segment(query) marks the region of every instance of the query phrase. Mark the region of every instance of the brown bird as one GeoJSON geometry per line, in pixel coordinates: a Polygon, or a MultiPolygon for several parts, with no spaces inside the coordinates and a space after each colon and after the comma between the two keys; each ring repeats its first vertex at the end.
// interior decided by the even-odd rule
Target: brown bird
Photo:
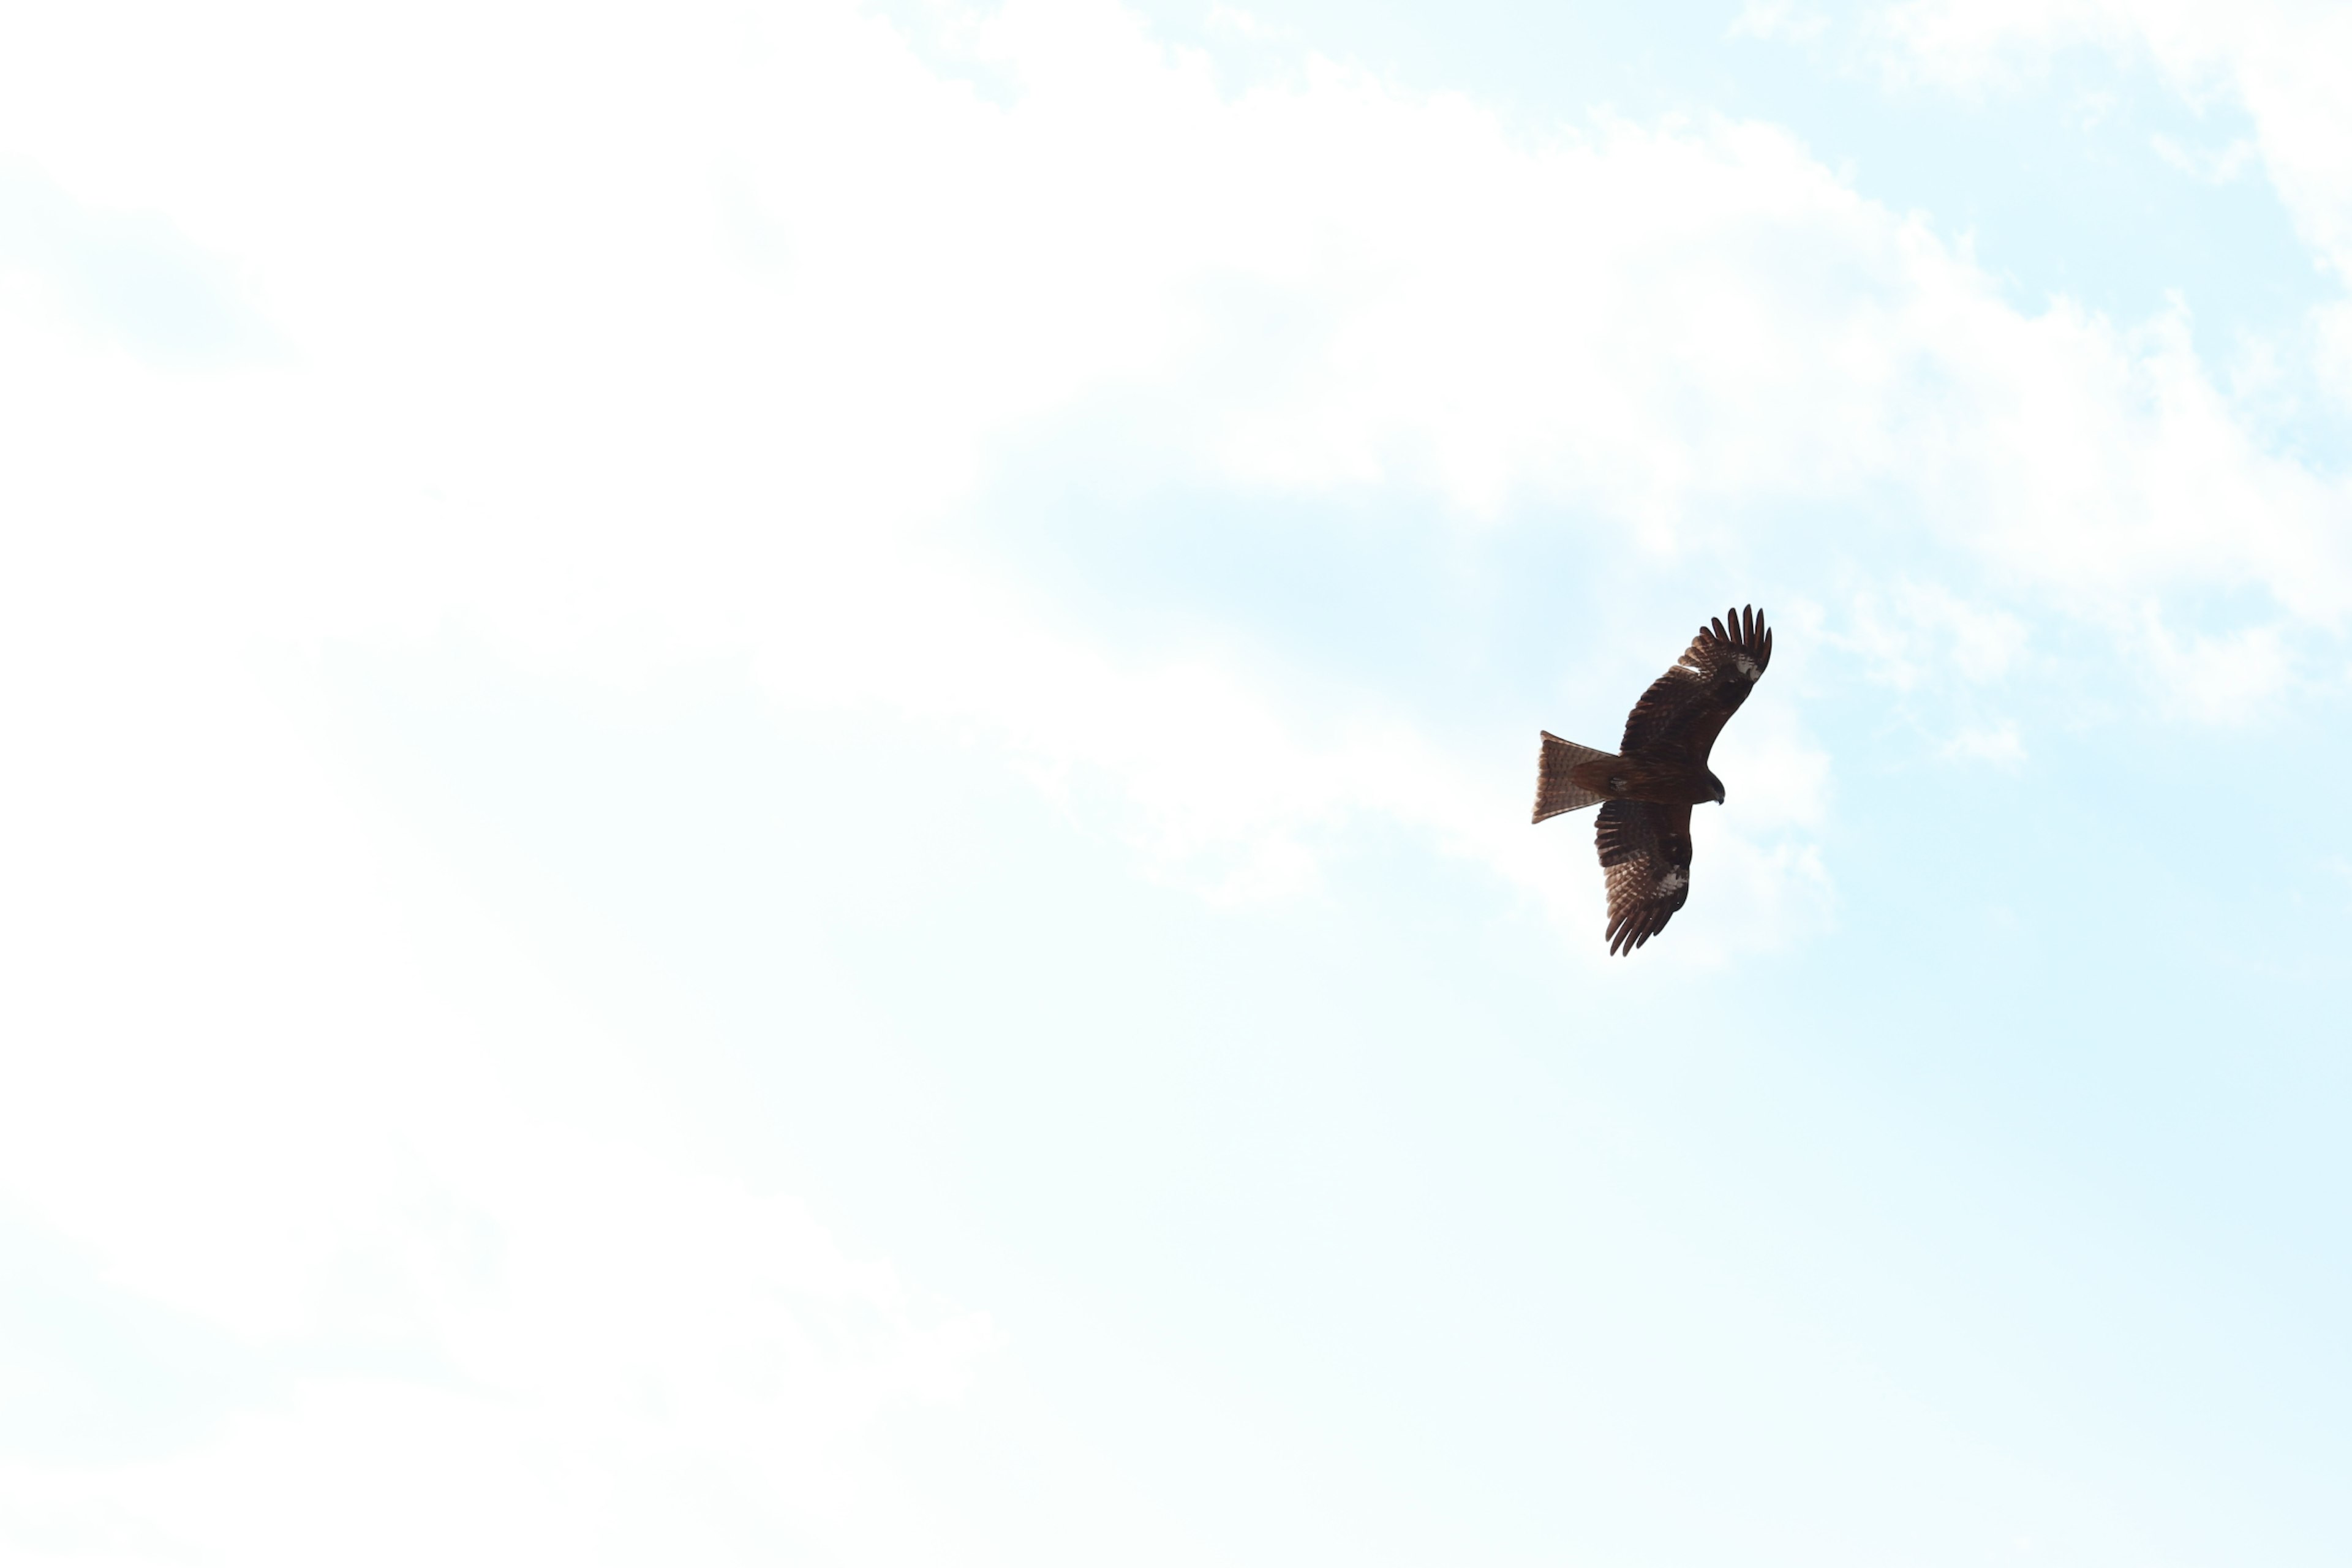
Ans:
{"type": "Polygon", "coordinates": [[[1691,859],[1690,813],[1694,804],[1726,801],[1724,784],[1706,765],[1715,739],[1769,664],[1773,638],[1761,616],[1749,607],[1704,626],[1678,662],[1651,686],[1630,713],[1618,753],[1607,753],[1542,732],[1534,821],[1601,804],[1595,837],[1608,888],[1610,952],[1629,952],[1663,929],[1687,899],[1691,859]]]}

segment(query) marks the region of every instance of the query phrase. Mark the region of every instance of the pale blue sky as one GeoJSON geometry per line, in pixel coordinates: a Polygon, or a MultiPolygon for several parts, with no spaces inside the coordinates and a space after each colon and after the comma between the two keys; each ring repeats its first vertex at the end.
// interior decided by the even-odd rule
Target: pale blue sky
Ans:
{"type": "Polygon", "coordinates": [[[603,13],[472,6],[292,16],[260,6],[0,23],[0,684],[13,742],[0,839],[0,1555],[29,1563],[1545,1563],[1612,1567],[2335,1563],[2352,1399],[2343,983],[2352,845],[2326,793],[2347,762],[2352,121],[2325,68],[2340,24],[2297,7],[1582,5],[808,3],[603,13]],[[1775,668],[1716,753],[1729,800],[1701,814],[1690,907],[1632,960],[1606,959],[1589,816],[1527,826],[1537,728],[1602,744],[1705,616],[1747,601],[1780,627],[1775,668]]]}

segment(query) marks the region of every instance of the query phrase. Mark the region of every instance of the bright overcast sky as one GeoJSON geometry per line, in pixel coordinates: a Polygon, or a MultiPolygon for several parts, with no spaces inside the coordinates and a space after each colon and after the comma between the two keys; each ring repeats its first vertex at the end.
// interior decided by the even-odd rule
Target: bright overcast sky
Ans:
{"type": "Polygon", "coordinates": [[[2260,0],[1594,3],[1522,0],[934,0],[299,5],[25,2],[0,19],[0,1554],[26,1564],[1542,1565],[1546,1568],[2298,1567],[2352,1554],[2352,831],[2335,798],[2352,762],[2352,9],[2260,0]],[[1634,958],[1607,958],[1590,814],[1528,826],[1538,728],[1602,745],[1706,615],[1752,601],[1779,628],[1772,671],[1717,746],[1686,910],[1634,958]]]}

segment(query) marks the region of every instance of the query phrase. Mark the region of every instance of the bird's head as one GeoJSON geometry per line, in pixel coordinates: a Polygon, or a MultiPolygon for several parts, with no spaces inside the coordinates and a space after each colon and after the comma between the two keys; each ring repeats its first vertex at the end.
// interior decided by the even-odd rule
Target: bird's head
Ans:
{"type": "Polygon", "coordinates": [[[1712,800],[1717,804],[1723,804],[1726,800],[1725,787],[1721,780],[1710,771],[1706,773],[1712,791],[1712,800]]]}

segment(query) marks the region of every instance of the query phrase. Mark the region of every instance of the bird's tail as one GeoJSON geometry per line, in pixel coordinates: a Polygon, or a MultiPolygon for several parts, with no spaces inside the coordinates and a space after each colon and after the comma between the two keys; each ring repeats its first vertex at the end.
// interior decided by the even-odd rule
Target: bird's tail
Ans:
{"type": "Polygon", "coordinates": [[[1560,739],[1546,731],[1541,734],[1538,784],[1532,820],[1538,824],[1549,817],[1601,803],[1610,797],[1580,785],[1573,780],[1572,772],[1579,764],[1590,762],[1616,762],[1615,755],[1560,739]]]}

